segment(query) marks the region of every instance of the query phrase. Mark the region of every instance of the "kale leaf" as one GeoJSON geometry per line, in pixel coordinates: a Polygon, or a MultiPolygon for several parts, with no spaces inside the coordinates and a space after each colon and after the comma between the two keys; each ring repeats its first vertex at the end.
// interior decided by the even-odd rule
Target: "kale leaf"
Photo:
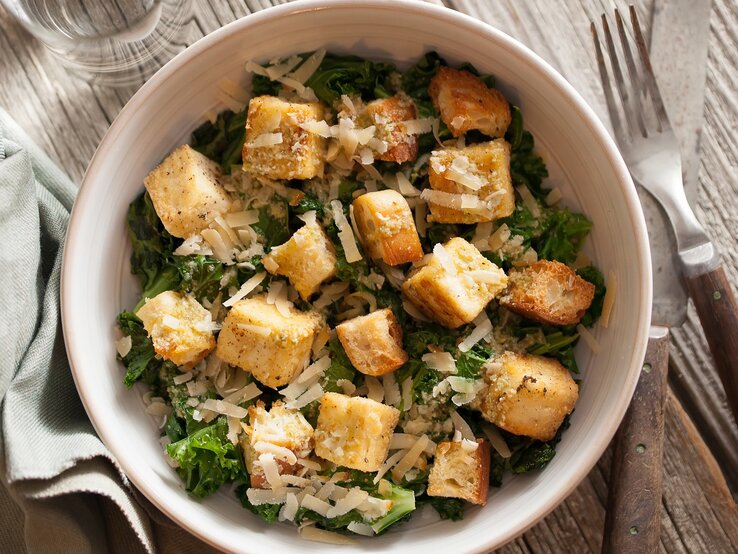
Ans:
{"type": "Polygon", "coordinates": [[[342,345],[338,339],[331,339],[328,344],[328,351],[330,352],[331,360],[330,366],[325,370],[321,385],[326,392],[342,392],[343,389],[336,382],[342,379],[345,379],[352,382],[358,374],[352,365],[342,345]]]}
{"type": "Polygon", "coordinates": [[[468,352],[461,352],[456,360],[457,376],[474,380],[481,378],[481,368],[487,361],[492,354],[491,350],[477,342],[468,352]]]}
{"type": "Polygon", "coordinates": [[[128,353],[121,359],[126,369],[124,384],[130,388],[136,382],[146,376],[148,381],[154,378],[161,365],[160,361],[156,359],[152,342],[143,326],[141,321],[133,312],[125,311],[118,315],[118,324],[124,335],[131,337],[131,347],[128,353]]]}
{"type": "Polygon", "coordinates": [[[168,262],[174,248],[174,239],[164,228],[154,208],[149,193],[145,192],[130,204],[127,215],[128,235],[132,245],[131,266],[132,272],[139,277],[143,290],[142,299],[133,311],[136,312],[143,303],[145,298],[152,298],[165,291],[178,288],[180,283],[180,276],[176,267],[168,262]]]}
{"type": "Polygon", "coordinates": [[[241,451],[233,445],[227,437],[228,429],[226,418],[221,416],[216,419],[213,423],[191,434],[176,442],[167,445],[166,450],[170,457],[178,463],[177,472],[185,483],[186,490],[195,497],[203,498],[217,491],[222,484],[239,479],[245,480],[246,475],[241,458],[241,451]]]}
{"type": "Polygon", "coordinates": [[[278,96],[281,88],[281,83],[272,80],[268,77],[264,75],[253,74],[252,79],[252,94],[254,97],[263,95],[270,96],[278,96]]]}
{"type": "Polygon", "coordinates": [[[240,486],[236,489],[236,495],[240,501],[243,507],[249,510],[260,517],[268,523],[273,523],[277,520],[279,512],[282,506],[281,504],[265,504],[255,505],[251,503],[247,496],[248,485],[245,484],[240,486]]]}
{"type": "Polygon", "coordinates": [[[220,281],[224,273],[224,264],[213,258],[208,256],[198,255],[190,256],[174,256],[174,262],[179,272],[181,280],[180,288],[184,291],[190,293],[201,303],[205,298],[212,302],[215,298],[221,289],[220,281]]]}
{"type": "Polygon", "coordinates": [[[535,142],[531,133],[527,131],[523,131],[519,141],[518,148],[512,151],[511,156],[510,168],[512,180],[516,186],[523,184],[527,186],[534,195],[539,198],[543,198],[549,192],[541,187],[542,182],[549,175],[544,160],[534,151],[535,142]]]}
{"type": "Polygon", "coordinates": [[[448,65],[444,59],[436,52],[432,51],[427,53],[415,64],[406,70],[402,75],[401,83],[403,91],[413,99],[418,111],[418,117],[423,118],[432,117],[436,117],[436,111],[432,104],[428,90],[430,82],[437,72],[440,67],[448,65]]]}
{"type": "Polygon", "coordinates": [[[528,446],[516,452],[511,459],[511,469],[513,473],[519,474],[543,468],[551,461],[555,455],[555,447],[549,443],[543,443],[536,441],[528,446]]]}
{"type": "Polygon", "coordinates": [[[463,519],[464,515],[464,502],[460,499],[445,497],[425,496],[421,498],[421,502],[426,502],[432,506],[441,518],[445,520],[458,521],[463,519]]]}
{"type": "Polygon", "coordinates": [[[581,323],[586,327],[591,327],[600,317],[602,310],[604,298],[606,291],[605,280],[603,275],[598,268],[592,265],[580,269],[576,271],[579,276],[595,285],[595,293],[592,303],[581,319],[581,323]]]}
{"type": "Polygon", "coordinates": [[[558,210],[552,210],[544,222],[545,230],[539,240],[535,241],[534,247],[540,259],[555,260],[565,263],[572,263],[577,257],[579,251],[592,226],[591,222],[582,214],[572,212],[565,208],[558,210]]]}
{"type": "Polygon", "coordinates": [[[305,85],[311,87],[319,99],[330,105],[337,100],[344,94],[351,96],[361,96],[365,101],[377,98],[386,98],[392,96],[390,82],[390,75],[395,69],[394,64],[383,62],[374,62],[355,56],[349,55],[343,56],[328,53],[325,56],[317,69],[306,82],[305,85]]]}
{"type": "Polygon", "coordinates": [[[229,174],[232,166],[242,163],[242,151],[245,140],[245,128],[247,116],[247,108],[239,112],[228,110],[221,112],[217,117],[215,122],[205,122],[192,132],[190,143],[191,147],[213,160],[219,163],[224,172],[229,174]]]}
{"type": "Polygon", "coordinates": [[[511,123],[505,135],[505,139],[511,144],[512,151],[517,151],[521,146],[523,139],[523,133],[524,131],[522,114],[518,106],[511,105],[511,114],[512,118],[511,123]]]}
{"type": "Polygon", "coordinates": [[[259,219],[257,223],[252,224],[252,228],[264,238],[264,245],[266,249],[282,244],[288,240],[290,236],[288,221],[288,203],[280,197],[275,196],[272,201],[272,205],[258,208],[259,219]]]}

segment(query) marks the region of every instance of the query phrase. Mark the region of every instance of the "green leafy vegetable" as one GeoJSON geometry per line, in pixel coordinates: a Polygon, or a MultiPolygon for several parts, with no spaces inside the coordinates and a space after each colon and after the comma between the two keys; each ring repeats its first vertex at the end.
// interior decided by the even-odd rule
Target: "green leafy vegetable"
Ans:
{"type": "Polygon", "coordinates": [[[394,64],[381,62],[372,62],[356,56],[341,56],[328,53],[324,58],[318,68],[304,85],[311,87],[319,99],[330,105],[340,99],[341,95],[360,96],[367,101],[376,98],[384,98],[392,96],[392,89],[389,82],[390,75],[395,69],[394,64]]]}
{"type": "Polygon", "coordinates": [[[132,312],[125,311],[118,315],[118,324],[124,335],[131,337],[131,347],[127,355],[121,358],[127,370],[124,379],[124,384],[130,388],[136,382],[146,375],[151,374],[155,375],[161,364],[155,357],[153,345],[139,318],[132,312]]]}
{"type": "Polygon", "coordinates": [[[511,145],[512,151],[517,151],[521,146],[523,139],[523,118],[520,109],[516,106],[511,106],[512,121],[506,133],[505,138],[511,145]]]}
{"type": "Polygon", "coordinates": [[[591,327],[600,317],[602,310],[604,298],[606,291],[605,280],[603,274],[595,266],[591,265],[577,270],[579,276],[595,285],[595,293],[592,303],[582,318],[581,323],[586,327],[591,327]]]}
{"type": "Polygon", "coordinates": [[[128,235],[132,245],[131,266],[132,272],[140,278],[143,290],[143,297],[133,311],[136,312],[143,303],[144,298],[152,298],[164,291],[178,288],[180,281],[180,275],[176,268],[168,262],[174,248],[174,239],[164,228],[153,206],[150,196],[145,192],[130,204],[127,216],[128,235]]]}
{"type": "Polygon", "coordinates": [[[242,151],[245,140],[245,127],[247,116],[247,108],[237,113],[230,110],[221,112],[214,123],[205,122],[192,133],[190,144],[194,149],[200,152],[212,160],[218,162],[225,173],[231,173],[231,167],[242,163],[242,151]]]}
{"type": "Polygon", "coordinates": [[[527,131],[523,131],[519,141],[517,149],[513,150],[511,154],[510,170],[513,183],[517,186],[523,184],[527,186],[535,196],[540,198],[544,197],[547,192],[541,188],[542,181],[548,176],[548,171],[542,158],[534,152],[535,142],[533,136],[527,131]]]}
{"type": "Polygon", "coordinates": [[[215,422],[166,447],[168,455],[178,463],[177,472],[185,483],[186,490],[196,497],[203,498],[215,492],[222,484],[247,477],[242,463],[240,450],[235,447],[227,437],[228,429],[226,418],[221,416],[217,418],[215,422]]]}
{"type": "Polygon", "coordinates": [[[344,531],[351,522],[363,522],[364,520],[362,515],[358,510],[354,509],[342,515],[332,518],[328,518],[306,508],[299,508],[294,518],[294,522],[299,526],[305,520],[310,520],[316,522],[317,527],[332,531],[344,531]]]}
{"type": "Polygon", "coordinates": [[[224,273],[224,264],[209,256],[197,255],[191,256],[174,256],[174,262],[179,272],[181,280],[180,289],[191,294],[201,303],[205,298],[212,302],[214,300],[221,288],[220,281],[224,273]]]}
{"type": "Polygon", "coordinates": [[[313,193],[305,193],[296,206],[290,206],[291,211],[297,214],[303,214],[310,211],[316,211],[316,216],[319,220],[322,219],[325,213],[325,206],[313,193]]]}
{"type": "Polygon", "coordinates": [[[417,63],[409,68],[402,74],[402,90],[414,100],[420,118],[435,117],[436,111],[432,104],[428,90],[430,82],[437,72],[440,67],[447,65],[444,59],[439,56],[438,53],[433,51],[425,54],[417,63]]]}
{"type": "Polygon", "coordinates": [[[328,344],[328,348],[331,358],[331,365],[325,370],[321,385],[326,392],[342,392],[343,389],[336,382],[343,379],[353,381],[358,374],[352,365],[343,347],[338,339],[331,339],[328,344]]]}
{"type": "Polygon", "coordinates": [[[263,95],[272,96],[278,96],[282,85],[277,81],[273,81],[264,75],[253,74],[252,81],[252,94],[254,97],[263,95]]]}
{"type": "Polygon", "coordinates": [[[556,260],[566,263],[572,263],[577,257],[579,251],[592,226],[591,222],[582,214],[574,213],[565,208],[560,210],[552,210],[544,222],[545,232],[533,245],[541,259],[556,260]]]}
{"type": "Polygon", "coordinates": [[[456,360],[457,376],[469,379],[479,379],[481,375],[481,368],[487,361],[492,354],[490,350],[477,342],[468,352],[461,352],[456,360]]]}
{"type": "Polygon", "coordinates": [[[464,516],[464,502],[460,499],[444,497],[434,497],[428,496],[423,498],[423,501],[426,502],[432,506],[442,519],[446,520],[457,521],[462,520],[464,516]]]}
{"type": "Polygon", "coordinates": [[[513,473],[519,474],[543,468],[551,461],[555,455],[555,447],[548,443],[535,442],[530,445],[516,452],[511,459],[511,469],[513,473]]]}
{"type": "Polygon", "coordinates": [[[288,221],[288,203],[280,197],[274,197],[272,205],[259,208],[258,212],[259,216],[259,221],[251,226],[257,233],[263,237],[264,243],[266,249],[282,244],[288,240],[290,236],[288,221]]]}
{"type": "Polygon", "coordinates": [[[260,517],[268,523],[273,523],[277,520],[282,504],[265,504],[255,505],[250,502],[247,496],[248,485],[240,485],[236,490],[236,494],[240,501],[243,507],[249,510],[260,517]]]}

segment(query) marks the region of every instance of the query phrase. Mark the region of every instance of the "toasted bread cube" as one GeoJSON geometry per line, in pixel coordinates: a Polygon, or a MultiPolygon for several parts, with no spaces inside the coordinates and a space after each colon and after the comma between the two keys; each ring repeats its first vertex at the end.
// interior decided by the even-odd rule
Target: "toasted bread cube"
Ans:
{"type": "Polygon", "coordinates": [[[275,305],[267,303],[265,294],[236,302],[226,316],[217,341],[217,355],[224,361],[251,373],[259,381],[270,388],[276,388],[287,384],[303,369],[309,360],[313,338],[322,326],[321,318],[317,312],[302,312],[294,308],[289,307],[289,317],[282,315],[275,305]]]}
{"type": "Polygon", "coordinates": [[[441,119],[447,126],[455,138],[473,129],[492,137],[503,137],[512,120],[510,106],[504,96],[497,90],[489,87],[478,77],[468,72],[445,67],[441,67],[431,81],[429,91],[434,106],[439,110],[441,119]]]}
{"type": "Polygon", "coordinates": [[[391,309],[385,308],[363,316],[356,317],[339,324],[336,328],[337,335],[352,364],[357,370],[366,375],[379,376],[392,372],[402,366],[409,358],[402,346],[402,330],[391,309]]]}
{"type": "Polygon", "coordinates": [[[543,441],[552,440],[566,415],[571,413],[578,398],[578,386],[566,368],[555,359],[534,355],[505,352],[503,355],[485,365],[485,381],[489,383],[488,389],[483,391],[480,406],[484,418],[510,433],[527,436],[543,441]]]}
{"type": "Polygon", "coordinates": [[[367,193],[360,196],[353,201],[353,213],[362,243],[372,258],[380,259],[389,265],[396,265],[419,260],[424,256],[411,210],[405,198],[399,193],[393,190],[388,189],[380,191],[367,193]]]}
{"type": "Polygon", "coordinates": [[[504,290],[508,280],[504,271],[488,260],[471,244],[462,238],[456,236],[442,246],[437,244],[429,262],[406,280],[402,288],[403,295],[409,300],[425,315],[448,328],[456,328],[475,319],[495,296],[504,290]]]}
{"type": "Polygon", "coordinates": [[[541,260],[523,269],[514,269],[510,271],[508,288],[500,299],[500,304],[512,311],[541,323],[559,325],[573,325],[578,323],[593,301],[596,286],[577,275],[575,270],[558,261],[541,260]]]}
{"type": "Polygon", "coordinates": [[[147,299],[144,304],[136,313],[152,341],[155,352],[163,358],[172,362],[179,366],[192,365],[202,360],[215,346],[215,339],[213,335],[211,313],[190,295],[173,291],[164,291],[152,299],[147,299]]]}
{"type": "Polygon", "coordinates": [[[168,232],[175,237],[184,238],[194,235],[206,228],[215,218],[228,212],[233,202],[221,183],[222,173],[219,165],[188,145],[182,145],[175,150],[145,178],[144,185],[150,196],[156,212],[168,232]]]}
{"type": "Polygon", "coordinates": [[[473,442],[439,442],[436,448],[434,462],[430,471],[427,492],[429,496],[436,496],[456,498],[462,499],[477,505],[485,505],[487,500],[489,485],[490,463],[490,446],[488,442],[482,439],[477,439],[475,449],[473,442]]]}
{"type": "Polygon", "coordinates": [[[307,457],[312,450],[314,429],[307,421],[300,411],[286,408],[282,402],[275,402],[269,410],[264,409],[263,403],[249,407],[249,426],[244,427],[247,437],[242,440],[242,449],[247,470],[251,478],[252,487],[263,488],[266,483],[263,467],[259,460],[259,456],[264,453],[274,455],[279,466],[280,474],[294,474],[298,468],[295,459],[307,457]]]}
{"type": "Polygon", "coordinates": [[[286,243],[274,248],[270,252],[263,260],[265,268],[271,273],[286,276],[304,300],[308,300],[310,296],[318,291],[321,284],[335,276],[337,259],[334,247],[318,222],[312,222],[298,229],[286,243]]]}
{"type": "Polygon", "coordinates": [[[309,179],[322,174],[325,156],[325,140],[317,134],[301,129],[300,124],[323,120],[324,110],[320,103],[302,103],[288,102],[280,98],[271,96],[258,96],[250,100],[246,125],[246,138],[242,152],[244,171],[273,179],[309,179]]]}
{"type": "Polygon", "coordinates": [[[510,145],[503,138],[492,141],[468,146],[462,149],[448,148],[433,152],[429,163],[429,181],[432,191],[438,191],[442,194],[430,192],[428,198],[431,213],[428,220],[443,223],[462,223],[466,224],[492,221],[511,215],[515,208],[515,199],[510,172],[510,145]]]}
{"type": "Polygon", "coordinates": [[[377,471],[386,458],[392,433],[399,420],[400,413],[396,408],[362,397],[351,397],[341,394],[328,392],[321,397],[317,426],[315,432],[315,454],[336,464],[350,468],[370,472],[377,471]]]}
{"type": "Polygon", "coordinates": [[[418,152],[418,137],[413,134],[408,134],[402,122],[418,118],[414,102],[406,94],[399,94],[390,98],[373,100],[367,104],[362,119],[366,119],[366,126],[372,125],[376,126],[375,137],[387,143],[387,150],[383,153],[375,152],[375,158],[380,160],[401,163],[416,160],[418,152]]]}

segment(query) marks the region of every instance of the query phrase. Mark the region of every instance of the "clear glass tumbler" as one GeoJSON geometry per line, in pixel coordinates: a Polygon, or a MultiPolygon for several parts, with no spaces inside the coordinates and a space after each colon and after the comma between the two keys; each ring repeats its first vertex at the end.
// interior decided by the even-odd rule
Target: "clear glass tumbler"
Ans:
{"type": "Polygon", "coordinates": [[[104,85],[121,85],[140,84],[153,74],[158,68],[185,47],[187,24],[190,19],[192,0],[0,0],[1,4],[32,34],[48,47],[69,69],[88,80],[104,85]]]}

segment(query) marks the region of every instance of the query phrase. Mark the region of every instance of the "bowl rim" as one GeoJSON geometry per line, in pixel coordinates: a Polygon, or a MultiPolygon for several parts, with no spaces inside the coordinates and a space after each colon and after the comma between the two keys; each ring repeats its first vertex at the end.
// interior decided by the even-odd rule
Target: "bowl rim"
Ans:
{"type": "MultiPolygon", "coordinates": [[[[546,61],[524,44],[489,24],[449,8],[415,0],[297,0],[286,4],[270,7],[231,22],[201,38],[181,52],[156,72],[128,101],[115,118],[99,144],[86,170],[70,215],[63,253],[60,301],[65,344],[74,381],[82,402],[95,430],[105,446],[110,450],[123,472],[155,506],[184,529],[212,546],[224,548],[215,535],[190,526],[184,512],[160,500],[130,458],[117,444],[115,427],[103,419],[92,417],[96,413],[91,386],[81,378],[76,369],[80,357],[78,353],[83,344],[75,340],[67,330],[75,326],[73,267],[70,261],[75,249],[82,247],[82,237],[78,236],[83,214],[89,211],[90,183],[99,179],[98,161],[109,155],[117,136],[127,123],[128,114],[135,111],[173,74],[181,69],[189,60],[230,35],[244,33],[250,28],[274,19],[306,12],[352,8],[384,9],[422,15],[448,21],[461,30],[483,34],[501,43],[525,59],[541,76],[552,84],[581,116],[599,142],[614,171],[638,241],[633,246],[634,259],[640,267],[644,301],[637,319],[637,336],[642,338],[638,344],[633,345],[633,365],[627,373],[628,381],[617,393],[616,414],[606,426],[607,432],[590,440],[576,472],[568,482],[559,486],[554,495],[500,535],[500,541],[493,546],[502,546],[528,530],[556,508],[584,479],[604,452],[622,420],[636,386],[641,363],[645,355],[651,316],[652,286],[652,272],[647,231],[642,208],[628,169],[614,141],[595,112],[573,86],[546,61]]],[[[473,546],[474,551],[486,551],[493,544],[482,539],[473,546]]]]}

